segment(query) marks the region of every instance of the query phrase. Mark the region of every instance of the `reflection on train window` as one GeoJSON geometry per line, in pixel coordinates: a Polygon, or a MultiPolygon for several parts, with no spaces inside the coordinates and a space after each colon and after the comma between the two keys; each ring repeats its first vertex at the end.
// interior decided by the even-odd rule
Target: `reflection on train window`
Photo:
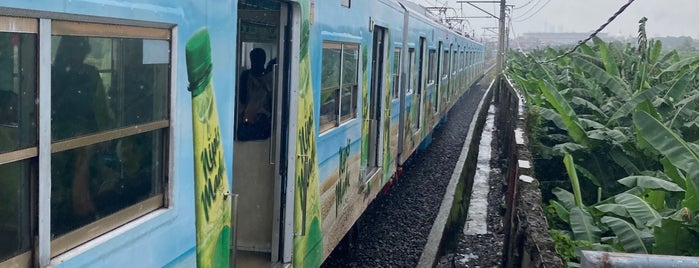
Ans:
{"type": "Polygon", "coordinates": [[[320,117],[320,131],[322,132],[337,126],[356,117],[357,102],[359,46],[355,44],[342,43],[336,42],[324,42],[323,46],[322,61],[321,86],[320,117]]]}
{"type": "Polygon", "coordinates": [[[393,59],[392,72],[392,80],[393,84],[392,93],[392,98],[395,99],[399,97],[399,93],[400,91],[399,87],[400,81],[400,75],[401,69],[400,71],[401,65],[400,66],[401,58],[401,49],[399,48],[395,48],[394,51],[393,59]]]}
{"type": "Polygon", "coordinates": [[[406,94],[410,94],[413,93],[413,89],[416,84],[416,77],[417,79],[414,60],[415,62],[415,49],[413,48],[409,48],[408,57],[408,68],[407,72],[406,72],[408,76],[406,80],[408,83],[406,91],[406,94]]]}
{"type": "Polygon", "coordinates": [[[51,133],[52,140],[51,173],[51,211],[52,257],[153,210],[163,206],[164,168],[169,120],[169,83],[170,79],[169,30],[99,24],[55,21],[52,28],[51,133]]]}
{"type": "Polygon", "coordinates": [[[445,50],[443,56],[444,54],[444,57],[442,63],[443,65],[441,70],[442,72],[442,78],[447,78],[449,72],[450,54],[448,50],[445,50]]]}
{"type": "Polygon", "coordinates": [[[454,51],[454,54],[451,59],[451,69],[452,73],[456,74],[456,71],[459,70],[459,61],[460,57],[458,47],[456,51],[454,51]]]}
{"type": "Polygon", "coordinates": [[[54,141],[145,123],[166,119],[168,75],[168,58],[147,60],[143,52],[149,46],[160,47],[165,50],[169,48],[167,42],[130,38],[89,37],[65,35],[52,37],[52,136],[54,141]]]}
{"type": "Polygon", "coordinates": [[[428,84],[431,84],[435,82],[435,79],[437,75],[436,60],[436,51],[434,50],[429,50],[428,63],[428,76],[427,81],[428,79],[428,84]]]}
{"type": "Polygon", "coordinates": [[[29,267],[31,262],[31,252],[34,236],[32,223],[37,218],[32,209],[35,198],[30,187],[32,181],[37,181],[36,169],[38,142],[36,135],[37,131],[36,120],[37,69],[36,65],[37,37],[37,25],[36,20],[0,17],[0,21],[9,23],[0,26],[0,164],[0,213],[0,261],[0,267],[29,267]]]}

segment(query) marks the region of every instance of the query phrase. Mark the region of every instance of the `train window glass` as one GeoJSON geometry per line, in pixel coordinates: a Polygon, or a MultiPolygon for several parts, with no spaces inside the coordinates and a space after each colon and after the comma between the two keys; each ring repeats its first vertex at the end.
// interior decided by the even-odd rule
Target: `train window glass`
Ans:
{"type": "Polygon", "coordinates": [[[442,74],[442,78],[446,78],[449,72],[449,69],[450,55],[448,50],[445,50],[443,55],[442,66],[442,70],[441,68],[442,74]]]}
{"type": "Polygon", "coordinates": [[[51,209],[52,257],[164,205],[163,195],[167,146],[167,136],[169,123],[170,67],[169,30],[61,21],[54,21],[52,30],[51,133],[52,139],[51,152],[51,209]]]}
{"type": "Polygon", "coordinates": [[[429,51],[428,60],[428,76],[427,81],[428,79],[428,84],[431,84],[435,82],[435,79],[437,75],[436,60],[436,52],[435,50],[431,50],[429,51]]]}
{"type": "Polygon", "coordinates": [[[406,81],[408,81],[408,85],[406,87],[406,94],[411,94],[413,93],[413,89],[416,84],[416,80],[417,76],[415,73],[416,72],[415,67],[415,49],[413,48],[409,48],[408,54],[408,69],[406,73],[408,77],[407,77],[406,81]]]}
{"type": "Polygon", "coordinates": [[[338,124],[339,95],[338,94],[340,82],[341,54],[342,46],[338,43],[327,42],[323,44],[322,60],[321,83],[320,118],[320,130],[321,132],[334,127],[338,124]]]}
{"type": "Polygon", "coordinates": [[[399,97],[400,89],[399,90],[400,75],[401,69],[400,71],[401,49],[399,48],[395,48],[394,51],[392,69],[392,84],[393,82],[392,95],[393,99],[395,99],[399,97]]]}
{"type": "Polygon", "coordinates": [[[340,116],[341,120],[340,123],[342,123],[356,117],[356,112],[358,95],[357,90],[358,92],[358,70],[359,46],[355,44],[342,44],[342,66],[341,70],[342,76],[342,90],[340,100],[340,116]]]}
{"type": "Polygon", "coordinates": [[[37,82],[37,25],[36,20],[20,18],[0,17],[0,164],[0,213],[0,267],[29,267],[31,262],[31,251],[34,234],[31,223],[35,217],[33,210],[33,197],[30,185],[38,180],[36,164],[37,160],[37,141],[36,108],[37,82]]]}
{"type": "Polygon", "coordinates": [[[452,73],[455,74],[458,69],[458,62],[459,56],[458,49],[456,52],[455,50],[451,59],[451,61],[452,73]]]}
{"type": "Polygon", "coordinates": [[[346,121],[356,118],[356,114],[358,94],[358,74],[359,46],[355,44],[350,44],[334,42],[324,42],[323,47],[322,60],[320,114],[320,131],[324,132],[346,121]]]}

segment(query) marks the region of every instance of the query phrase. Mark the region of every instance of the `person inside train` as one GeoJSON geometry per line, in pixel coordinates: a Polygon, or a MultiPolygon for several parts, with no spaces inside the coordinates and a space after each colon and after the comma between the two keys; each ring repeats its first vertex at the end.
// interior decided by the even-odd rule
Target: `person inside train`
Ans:
{"type": "MultiPolygon", "coordinates": [[[[91,49],[88,38],[80,36],[62,36],[55,55],[55,59],[52,68],[52,109],[51,113],[52,125],[52,140],[57,141],[93,133],[107,128],[107,124],[112,121],[109,115],[104,84],[96,67],[86,63],[85,60],[91,49]]],[[[90,164],[103,144],[94,144],[53,154],[52,159],[52,212],[52,224],[57,232],[60,233],[92,221],[95,216],[96,208],[90,189],[90,164]]]]}
{"type": "Polygon", "coordinates": [[[242,72],[240,76],[238,104],[239,118],[237,133],[237,138],[241,141],[264,140],[270,137],[271,131],[272,91],[272,73],[265,68],[266,54],[264,50],[260,48],[255,48],[249,54],[251,64],[251,68],[242,72]]]}

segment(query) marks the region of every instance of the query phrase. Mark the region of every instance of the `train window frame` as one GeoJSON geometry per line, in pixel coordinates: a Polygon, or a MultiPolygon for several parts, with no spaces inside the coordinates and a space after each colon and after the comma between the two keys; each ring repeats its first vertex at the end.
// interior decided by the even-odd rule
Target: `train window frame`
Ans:
{"type": "Polygon", "coordinates": [[[406,81],[408,81],[406,87],[406,95],[412,94],[414,91],[414,87],[416,83],[412,80],[418,76],[415,74],[416,68],[414,67],[418,64],[415,64],[415,48],[411,47],[409,47],[408,52],[408,64],[407,68],[408,68],[406,73],[407,77],[406,81]]]}
{"type": "Polygon", "coordinates": [[[395,47],[393,51],[392,72],[392,99],[399,99],[400,90],[399,85],[400,87],[400,78],[402,70],[401,61],[402,53],[402,49],[399,47],[395,47]]]}
{"type": "Polygon", "coordinates": [[[427,85],[431,85],[435,83],[436,81],[436,77],[437,67],[436,69],[437,60],[436,49],[429,49],[428,52],[428,60],[427,81],[427,85]]]}
{"type": "MultiPolygon", "coordinates": [[[[106,235],[128,223],[170,206],[172,167],[169,161],[173,152],[171,145],[172,133],[171,124],[174,114],[172,109],[175,87],[176,53],[173,47],[176,42],[174,25],[132,21],[130,25],[119,24],[108,19],[92,18],[100,23],[73,20],[69,18],[15,17],[0,14],[0,33],[30,33],[35,41],[31,65],[36,74],[19,80],[33,80],[34,96],[26,106],[31,108],[32,116],[24,116],[22,111],[18,111],[17,125],[35,124],[34,136],[29,137],[34,143],[30,146],[21,146],[0,153],[0,166],[26,162],[21,168],[27,171],[19,178],[28,178],[28,225],[20,228],[28,229],[29,249],[19,249],[15,252],[8,251],[7,255],[0,261],[0,266],[30,266],[36,254],[46,254],[49,259],[56,257],[101,236],[106,235]],[[55,90],[51,77],[54,52],[51,47],[55,35],[65,35],[112,38],[132,38],[143,47],[145,55],[146,48],[166,50],[161,58],[146,57],[133,61],[143,64],[162,64],[153,81],[159,85],[152,90],[154,96],[153,119],[144,119],[130,125],[62,139],[53,139],[51,105],[54,101],[51,92],[55,90]],[[147,197],[118,208],[109,215],[91,220],[87,224],[55,237],[51,223],[52,205],[48,202],[39,203],[39,200],[52,200],[52,173],[51,169],[53,159],[55,153],[100,143],[133,137],[138,134],[151,135],[159,141],[153,141],[153,159],[161,162],[151,168],[154,193],[147,197]]],[[[101,70],[95,69],[100,77],[103,72],[115,72],[111,69],[101,70]]],[[[25,107],[24,101],[18,100],[20,110],[25,107]]],[[[117,49],[109,49],[113,57],[117,49]]],[[[129,149],[120,149],[123,154],[129,149]]],[[[136,177],[141,178],[140,172],[136,177]]]]}
{"type": "MultiPolygon", "coordinates": [[[[22,190],[20,184],[17,188],[18,198],[18,203],[16,207],[17,221],[24,221],[17,226],[17,235],[18,240],[25,240],[24,244],[18,241],[16,252],[10,252],[0,260],[0,266],[21,267],[31,267],[32,257],[35,252],[35,227],[38,221],[36,206],[38,199],[36,192],[36,184],[38,180],[38,164],[39,151],[37,119],[35,115],[38,111],[38,105],[34,100],[39,94],[39,85],[38,81],[39,73],[39,25],[37,19],[6,16],[0,16],[0,33],[12,35],[13,40],[10,44],[13,48],[11,61],[10,78],[13,84],[7,88],[2,90],[16,97],[16,118],[6,122],[0,122],[3,132],[14,132],[17,142],[16,146],[7,148],[0,152],[0,167],[4,169],[18,163],[18,184],[23,181],[26,189],[22,190]],[[23,144],[19,141],[26,133],[21,133],[25,120],[32,120],[26,124],[32,135],[28,137],[32,144],[23,144]],[[33,43],[25,44],[31,47],[25,49],[20,48],[25,45],[21,43],[24,36],[33,39],[33,43]],[[25,75],[25,69],[23,64],[29,64],[34,75],[25,75]],[[22,95],[26,95],[25,86],[31,87],[29,93],[35,96],[28,95],[28,102],[22,99],[22,95]],[[22,62],[21,57],[30,57],[28,62],[22,62]],[[24,114],[25,104],[28,109],[28,114],[24,114]],[[34,53],[28,56],[22,53],[34,53]],[[24,234],[27,238],[21,238],[24,234]],[[22,212],[22,208],[27,210],[22,212]]],[[[10,143],[16,142],[10,137],[4,137],[10,139],[10,143]]]]}
{"type": "Polygon", "coordinates": [[[441,79],[447,79],[449,75],[450,71],[450,62],[451,60],[450,53],[449,49],[444,49],[443,51],[443,55],[441,65],[442,63],[441,75],[441,79]]]}
{"type": "MultiPolygon", "coordinates": [[[[169,193],[168,181],[170,169],[168,160],[170,152],[169,142],[170,134],[172,93],[174,89],[172,61],[172,29],[133,26],[64,20],[52,20],[51,25],[51,40],[56,36],[82,36],[90,38],[102,38],[113,41],[118,38],[127,38],[141,41],[144,51],[146,46],[146,40],[165,41],[168,49],[166,61],[158,63],[167,65],[158,78],[154,77],[152,81],[165,84],[158,88],[152,89],[155,103],[157,93],[161,99],[152,110],[156,113],[163,112],[163,118],[159,118],[155,115],[146,122],[140,122],[108,129],[101,129],[96,132],[82,136],[70,137],[64,140],[54,140],[54,134],[50,133],[52,157],[50,161],[54,162],[53,156],[57,153],[80,148],[86,148],[92,146],[100,146],[106,142],[118,143],[129,138],[134,138],[138,135],[153,135],[153,161],[160,161],[160,165],[151,167],[151,194],[145,198],[125,205],[108,215],[95,219],[84,225],[68,231],[58,236],[51,238],[51,258],[55,257],[106,233],[157,210],[168,206],[167,200],[169,193]]],[[[114,68],[114,54],[116,49],[109,47],[111,64],[114,68]]],[[[141,55],[141,63],[145,65],[146,61],[145,55],[141,55]]],[[[43,55],[40,57],[53,57],[54,51],[49,55],[43,55]]],[[[51,83],[51,91],[57,90],[51,83]]],[[[50,229],[53,235],[54,229],[53,223],[50,229]]]]}
{"type": "Polygon", "coordinates": [[[319,112],[319,133],[324,133],[336,128],[347,122],[357,118],[358,89],[359,85],[360,56],[361,46],[359,43],[345,42],[330,40],[324,40],[322,45],[321,58],[321,63],[330,56],[326,53],[326,49],[339,49],[338,69],[338,73],[330,73],[336,75],[337,85],[325,85],[326,74],[325,71],[330,71],[329,68],[321,68],[321,88],[320,92],[321,99],[319,102],[320,107],[319,112]],[[345,53],[346,48],[354,51],[354,80],[344,82],[346,68],[345,53]],[[334,104],[331,113],[323,113],[323,99],[324,94],[330,98],[335,98],[334,104]],[[343,99],[346,94],[344,89],[349,89],[349,95],[351,99],[349,102],[349,113],[343,115],[343,99]],[[327,115],[334,119],[323,122],[322,118],[327,115]]]}

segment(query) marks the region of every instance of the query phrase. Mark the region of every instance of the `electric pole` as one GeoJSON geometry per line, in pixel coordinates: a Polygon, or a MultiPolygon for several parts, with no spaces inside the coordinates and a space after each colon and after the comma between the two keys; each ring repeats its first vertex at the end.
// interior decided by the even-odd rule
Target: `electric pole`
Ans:
{"type": "Polygon", "coordinates": [[[509,37],[505,34],[505,26],[506,14],[505,16],[506,8],[506,0],[500,0],[500,6],[499,27],[499,36],[498,53],[496,59],[497,63],[496,64],[496,70],[498,76],[504,71],[504,65],[505,43],[505,38],[509,37]]]}

